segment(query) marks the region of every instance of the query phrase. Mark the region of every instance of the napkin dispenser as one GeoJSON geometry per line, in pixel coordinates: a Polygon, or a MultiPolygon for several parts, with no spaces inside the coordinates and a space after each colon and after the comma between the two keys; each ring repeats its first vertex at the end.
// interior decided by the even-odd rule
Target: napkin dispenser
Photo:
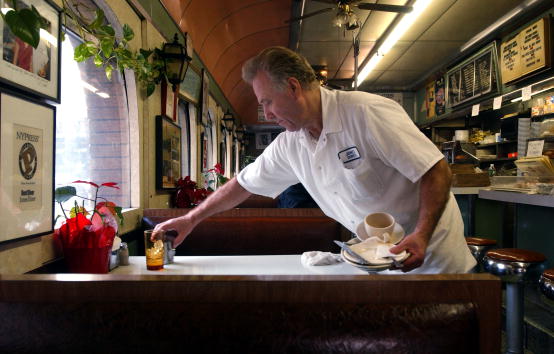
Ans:
{"type": "Polygon", "coordinates": [[[176,252],[174,247],[173,249],[173,243],[175,239],[177,236],[177,232],[174,230],[170,230],[165,233],[163,241],[164,245],[164,265],[167,264],[172,264],[174,261],[175,252],[176,252]]]}
{"type": "Polygon", "coordinates": [[[117,248],[116,250],[112,250],[109,257],[109,269],[110,271],[114,269],[119,266],[119,255],[121,248],[117,248]]]}

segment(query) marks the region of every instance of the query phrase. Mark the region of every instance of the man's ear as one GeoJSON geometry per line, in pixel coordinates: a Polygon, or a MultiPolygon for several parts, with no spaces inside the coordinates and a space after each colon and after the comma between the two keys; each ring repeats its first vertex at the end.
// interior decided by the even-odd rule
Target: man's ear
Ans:
{"type": "Polygon", "coordinates": [[[300,83],[297,78],[293,77],[289,77],[287,80],[288,85],[291,92],[297,99],[299,95],[300,95],[302,91],[302,87],[300,83]]]}

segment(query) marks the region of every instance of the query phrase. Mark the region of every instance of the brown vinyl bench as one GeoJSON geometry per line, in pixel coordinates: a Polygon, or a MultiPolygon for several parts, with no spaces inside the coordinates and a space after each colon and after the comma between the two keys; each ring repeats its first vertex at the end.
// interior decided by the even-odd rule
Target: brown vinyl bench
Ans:
{"type": "Polygon", "coordinates": [[[500,353],[500,337],[501,285],[498,279],[489,274],[381,276],[377,275],[341,276],[201,276],[171,275],[105,275],[54,274],[50,275],[0,275],[0,353],[135,353],[323,353],[500,353]]]}
{"type": "Polygon", "coordinates": [[[254,194],[253,194],[238,205],[237,204],[237,208],[277,208],[278,204],[278,200],[273,198],[263,196],[254,194]]]}
{"type": "MultiPolygon", "coordinates": [[[[240,208],[220,213],[208,218],[199,224],[177,249],[177,255],[264,255],[287,254],[300,254],[306,251],[326,251],[339,252],[332,240],[343,240],[350,238],[350,233],[336,221],[326,216],[318,209],[290,209],[240,208]]],[[[186,214],[191,209],[148,209],[144,211],[143,222],[145,228],[152,228],[157,224],[174,217],[186,214]]]]}

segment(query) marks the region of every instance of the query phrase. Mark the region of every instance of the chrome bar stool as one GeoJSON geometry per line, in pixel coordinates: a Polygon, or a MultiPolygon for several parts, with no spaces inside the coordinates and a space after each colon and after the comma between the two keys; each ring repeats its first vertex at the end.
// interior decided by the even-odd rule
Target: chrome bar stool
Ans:
{"type": "Polygon", "coordinates": [[[539,280],[539,287],[544,296],[554,305],[554,268],[552,268],[544,271],[539,280]]]}
{"type": "Polygon", "coordinates": [[[487,252],[483,259],[483,266],[486,271],[498,276],[506,283],[506,321],[507,353],[523,353],[523,307],[524,301],[523,294],[525,282],[531,282],[536,281],[544,268],[545,255],[537,252],[521,249],[507,248],[505,249],[497,249],[487,252]]]}
{"type": "Polygon", "coordinates": [[[474,269],[476,272],[480,272],[482,268],[482,261],[485,253],[497,244],[496,240],[474,237],[466,237],[466,241],[470,251],[476,260],[477,264],[474,269]]]}

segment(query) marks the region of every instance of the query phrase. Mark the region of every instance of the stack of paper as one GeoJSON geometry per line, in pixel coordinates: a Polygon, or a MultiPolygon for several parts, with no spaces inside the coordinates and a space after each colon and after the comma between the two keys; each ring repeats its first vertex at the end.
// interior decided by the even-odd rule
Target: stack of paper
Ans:
{"type": "Polygon", "coordinates": [[[515,163],[517,167],[524,175],[529,176],[554,176],[554,168],[549,157],[543,155],[539,157],[528,157],[516,160],[515,163]]]}

